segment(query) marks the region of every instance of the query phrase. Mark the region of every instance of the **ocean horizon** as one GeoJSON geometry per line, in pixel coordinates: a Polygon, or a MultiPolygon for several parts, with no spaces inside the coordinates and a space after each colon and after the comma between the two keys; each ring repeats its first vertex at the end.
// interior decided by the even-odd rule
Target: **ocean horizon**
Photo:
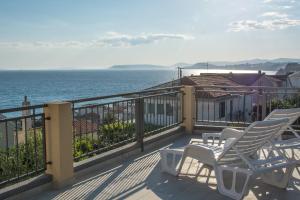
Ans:
{"type": "MultiPolygon", "coordinates": [[[[0,109],[15,107],[21,106],[24,96],[27,96],[31,104],[36,104],[45,103],[51,101],[59,101],[98,96],[114,94],[126,92],[132,92],[141,90],[169,81],[177,79],[178,75],[176,70],[117,70],[101,69],[99,70],[4,70],[0,71],[0,109]]],[[[201,73],[227,73],[231,72],[236,73],[259,73],[255,70],[238,70],[198,69],[190,69],[186,70],[183,70],[183,75],[198,75],[201,73]]],[[[275,71],[263,71],[267,74],[275,74],[275,71]]]]}

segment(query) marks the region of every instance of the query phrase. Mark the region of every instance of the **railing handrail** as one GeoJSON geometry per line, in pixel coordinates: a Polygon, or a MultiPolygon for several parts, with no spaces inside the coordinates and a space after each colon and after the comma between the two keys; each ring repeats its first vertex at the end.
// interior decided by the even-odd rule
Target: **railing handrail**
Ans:
{"type": "MultiPolygon", "coordinates": [[[[155,89],[138,91],[134,92],[120,93],[112,95],[99,96],[93,97],[76,99],[72,100],[61,100],[61,101],[73,103],[78,103],[88,101],[92,101],[104,99],[119,97],[132,95],[137,94],[143,94],[152,92],[156,92],[166,90],[175,89],[179,89],[183,87],[181,86],[175,86],[173,87],[168,87],[155,89]]],[[[38,105],[23,106],[10,108],[0,109],[0,113],[4,113],[15,112],[19,111],[36,109],[43,108],[49,106],[46,104],[36,104],[38,105]]]]}
{"type": "Polygon", "coordinates": [[[237,94],[242,94],[240,93],[245,94],[254,94],[257,92],[255,91],[241,91],[225,90],[196,90],[196,92],[204,92],[202,93],[207,92],[211,92],[222,93],[237,94]]]}
{"type": "Polygon", "coordinates": [[[174,87],[168,87],[156,89],[146,90],[144,90],[136,92],[132,92],[122,93],[111,95],[99,96],[86,98],[82,98],[73,100],[67,100],[67,102],[76,103],[84,102],[89,101],[93,101],[105,99],[120,97],[128,96],[138,94],[143,94],[152,92],[156,92],[166,90],[175,89],[179,89],[183,87],[184,86],[176,86],[174,87]]]}
{"type": "MultiPolygon", "coordinates": [[[[76,109],[74,110],[81,109],[90,108],[98,106],[103,106],[108,104],[117,103],[115,104],[120,103],[128,101],[128,100],[129,99],[124,99],[126,100],[120,100],[111,102],[95,104],[88,104],[78,107],[80,108],[75,108],[74,106],[73,110],[76,109]]],[[[162,93],[151,95],[144,96],[135,98],[130,98],[129,100],[134,100],[141,98],[145,99],[153,97],[157,97],[167,95],[169,95],[181,93],[180,91],[176,91],[174,92],[170,92],[162,93]]]]}
{"type": "Polygon", "coordinates": [[[300,92],[300,88],[292,87],[279,87],[263,86],[229,86],[223,85],[225,86],[221,85],[196,85],[195,87],[197,91],[197,89],[206,88],[218,88],[239,89],[273,89],[278,90],[278,89],[295,90],[299,90],[300,92]]]}
{"type": "Polygon", "coordinates": [[[48,104],[39,104],[35,105],[25,106],[17,107],[2,109],[1,108],[0,113],[5,113],[14,112],[28,110],[37,109],[41,108],[48,107],[48,104]]]}
{"type": "MultiPolygon", "coordinates": [[[[196,92],[211,92],[222,93],[239,94],[256,94],[260,91],[253,90],[251,91],[235,90],[237,91],[231,90],[196,90],[196,92]]],[[[268,92],[262,92],[262,94],[295,94],[299,93],[298,91],[294,91],[280,92],[270,92],[266,91],[268,92]]]]}
{"type": "Polygon", "coordinates": [[[32,117],[37,117],[45,115],[43,114],[45,113],[40,113],[38,114],[33,114],[24,116],[14,117],[10,118],[0,119],[0,123],[11,121],[17,120],[28,119],[32,117]]]}

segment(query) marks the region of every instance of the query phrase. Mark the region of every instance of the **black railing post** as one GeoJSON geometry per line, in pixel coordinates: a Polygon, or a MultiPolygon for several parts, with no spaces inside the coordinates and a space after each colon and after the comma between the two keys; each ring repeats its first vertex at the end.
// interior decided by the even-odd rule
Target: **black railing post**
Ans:
{"type": "Polygon", "coordinates": [[[144,137],[144,99],[142,98],[137,98],[135,101],[135,121],[136,135],[137,141],[141,148],[142,153],[144,150],[144,145],[143,141],[144,137]]]}
{"type": "Polygon", "coordinates": [[[245,124],[246,120],[246,112],[245,114],[246,110],[245,107],[246,109],[246,100],[245,93],[243,93],[243,121],[245,124]]]}

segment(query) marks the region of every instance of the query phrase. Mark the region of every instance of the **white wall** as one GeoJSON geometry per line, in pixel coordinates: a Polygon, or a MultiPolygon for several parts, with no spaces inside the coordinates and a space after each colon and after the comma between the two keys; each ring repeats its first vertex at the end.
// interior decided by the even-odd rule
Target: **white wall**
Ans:
{"type": "MultiPolygon", "coordinates": [[[[231,120],[234,121],[241,121],[243,118],[243,113],[244,97],[242,96],[234,96],[224,99],[205,99],[199,98],[197,101],[197,107],[196,105],[197,113],[197,120],[200,121],[230,121],[230,114],[231,112],[231,120]],[[219,117],[220,105],[221,102],[225,102],[225,117],[219,117]],[[230,103],[232,100],[232,111],[230,112],[230,103]],[[240,115],[238,114],[239,112],[240,110],[240,115]]],[[[244,116],[246,121],[250,121],[251,117],[249,114],[251,111],[252,105],[251,96],[247,95],[245,97],[245,112],[244,116]]]]}
{"type": "Polygon", "coordinates": [[[297,74],[293,74],[289,76],[290,81],[293,87],[300,88],[300,73],[298,72],[297,74]]]}
{"type": "Polygon", "coordinates": [[[179,112],[181,106],[179,101],[177,102],[175,98],[170,98],[166,99],[162,98],[155,99],[151,98],[152,99],[147,98],[145,99],[144,100],[144,119],[145,123],[149,123],[152,124],[165,126],[167,125],[171,125],[178,122],[181,117],[181,112],[179,112]],[[172,115],[167,115],[167,105],[168,103],[171,107],[173,111],[172,115]],[[163,114],[158,114],[158,104],[163,104],[163,114]],[[154,104],[154,113],[150,113],[149,108],[149,103],[154,104]],[[177,112],[178,109],[178,114],[177,112]]]}

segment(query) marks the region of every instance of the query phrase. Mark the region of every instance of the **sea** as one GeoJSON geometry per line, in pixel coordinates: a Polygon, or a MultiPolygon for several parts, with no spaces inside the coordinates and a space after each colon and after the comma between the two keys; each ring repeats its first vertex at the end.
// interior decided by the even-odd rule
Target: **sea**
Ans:
{"type": "MultiPolygon", "coordinates": [[[[32,105],[35,104],[45,103],[50,101],[67,100],[114,94],[126,92],[132,92],[137,91],[151,87],[161,83],[177,79],[178,75],[176,70],[72,70],[65,71],[61,70],[53,71],[46,71],[42,70],[38,71],[31,71],[27,70],[21,71],[10,71],[0,71],[0,109],[15,107],[21,106],[24,96],[27,96],[32,105]]],[[[231,72],[236,73],[257,73],[257,71],[245,70],[218,70],[210,69],[206,70],[198,69],[194,70],[183,70],[183,75],[198,75],[201,73],[227,73],[231,72]]],[[[274,71],[266,71],[267,74],[274,74],[274,71]]]]}

